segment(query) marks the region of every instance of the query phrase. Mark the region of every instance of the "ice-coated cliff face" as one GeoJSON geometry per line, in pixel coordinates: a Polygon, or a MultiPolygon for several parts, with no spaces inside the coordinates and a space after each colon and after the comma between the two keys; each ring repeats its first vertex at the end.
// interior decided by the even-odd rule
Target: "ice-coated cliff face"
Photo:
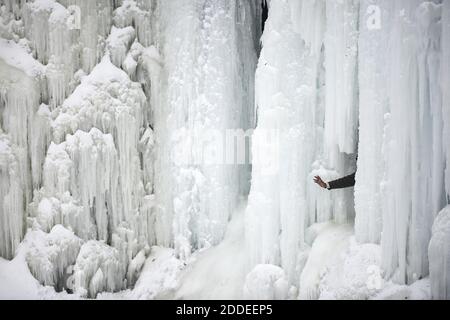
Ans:
{"type": "Polygon", "coordinates": [[[449,298],[450,106],[450,0],[70,0],[0,0],[0,283],[0,299],[17,275],[35,279],[39,297],[50,297],[41,289],[50,285],[56,297],[103,298],[246,298],[250,299],[385,298],[449,298]],[[311,179],[319,174],[326,182],[356,172],[356,188],[331,191],[320,189],[311,179]],[[268,18],[261,33],[264,5],[268,5],[268,18]]]}
{"type": "Polygon", "coordinates": [[[261,23],[260,1],[185,1],[125,0],[121,1],[53,0],[18,1],[5,0],[1,3],[0,36],[0,118],[1,122],[0,175],[0,254],[7,259],[14,258],[22,240],[27,235],[21,250],[34,277],[44,285],[54,286],[56,290],[70,290],[83,297],[95,298],[99,292],[121,290],[133,286],[153,245],[175,247],[176,257],[186,261],[195,250],[218,244],[222,240],[229,220],[241,196],[249,190],[250,166],[182,159],[178,158],[187,145],[203,157],[204,143],[211,149],[220,146],[220,141],[209,138],[209,131],[215,130],[225,138],[225,129],[247,129],[254,126],[254,73],[257,61],[261,23]]]}

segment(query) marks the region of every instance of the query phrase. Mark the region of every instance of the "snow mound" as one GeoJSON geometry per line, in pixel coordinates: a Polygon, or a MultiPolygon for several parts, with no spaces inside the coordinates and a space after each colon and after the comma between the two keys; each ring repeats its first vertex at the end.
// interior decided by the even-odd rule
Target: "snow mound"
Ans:
{"type": "Polygon", "coordinates": [[[149,256],[146,261],[140,277],[128,298],[140,300],[163,299],[170,297],[179,284],[178,279],[180,271],[183,269],[184,265],[180,260],[176,258],[173,249],[170,249],[158,247],[153,247],[149,256]]]}
{"type": "Polygon", "coordinates": [[[330,265],[325,275],[321,280],[319,286],[320,295],[319,299],[346,300],[353,299],[364,300],[369,298],[381,289],[384,283],[382,276],[382,272],[380,268],[381,258],[381,246],[373,244],[358,244],[354,237],[351,237],[349,246],[344,253],[345,256],[341,264],[336,264],[330,265]]]}
{"type": "Polygon", "coordinates": [[[313,232],[306,232],[309,234],[317,234],[309,237],[314,240],[307,261],[301,273],[299,288],[299,299],[318,299],[320,296],[320,284],[321,280],[332,266],[338,265],[342,265],[345,251],[348,247],[350,239],[353,233],[353,228],[349,225],[339,225],[329,222],[319,227],[314,225],[310,228],[317,230],[313,232]]]}
{"type": "Polygon", "coordinates": [[[244,298],[250,300],[284,300],[288,298],[289,294],[289,284],[284,270],[279,267],[272,265],[257,265],[246,277],[244,288],[244,298]]]}
{"type": "Polygon", "coordinates": [[[62,141],[67,133],[73,133],[78,129],[89,131],[92,127],[96,127],[106,133],[113,133],[117,135],[126,129],[130,131],[130,134],[138,135],[138,130],[142,124],[142,108],[145,102],[145,96],[139,84],[131,81],[126,73],[112,64],[109,57],[105,56],[89,75],[83,78],[80,85],[76,89],[66,100],[63,104],[60,111],[53,124],[53,130],[56,141],[62,141]]]}
{"type": "Polygon", "coordinates": [[[136,32],[137,38],[140,43],[145,46],[149,46],[152,42],[153,28],[151,16],[152,12],[156,6],[153,2],[149,1],[124,0],[121,6],[117,8],[114,12],[113,19],[115,25],[121,28],[132,25],[136,26],[136,32]]]}

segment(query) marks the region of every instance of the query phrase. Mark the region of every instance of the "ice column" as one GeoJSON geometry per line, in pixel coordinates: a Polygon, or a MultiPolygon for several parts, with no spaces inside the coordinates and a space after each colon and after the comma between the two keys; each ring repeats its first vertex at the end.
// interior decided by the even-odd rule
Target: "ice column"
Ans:
{"type": "Polygon", "coordinates": [[[388,88],[386,80],[388,70],[386,60],[388,53],[388,47],[391,24],[389,19],[392,12],[392,1],[381,0],[379,1],[362,1],[360,11],[361,20],[359,42],[359,118],[360,126],[359,131],[358,168],[356,176],[355,197],[355,208],[356,212],[355,225],[356,238],[360,242],[366,242],[379,243],[381,238],[382,220],[382,204],[381,183],[384,172],[384,162],[382,152],[382,148],[384,129],[384,116],[388,111],[388,101],[387,92],[388,88]]]}
{"type": "Polygon", "coordinates": [[[22,239],[24,230],[24,213],[25,209],[23,203],[23,188],[20,173],[20,167],[9,138],[4,134],[0,127],[0,256],[7,259],[12,259],[19,244],[22,239]]]}
{"type": "Polygon", "coordinates": [[[221,157],[226,129],[247,128],[253,119],[249,110],[253,108],[253,73],[256,65],[257,41],[259,34],[258,2],[248,1],[164,1],[160,2],[161,48],[163,59],[161,107],[155,108],[154,120],[157,145],[157,159],[155,167],[155,188],[157,205],[156,216],[158,244],[174,245],[179,256],[187,259],[193,250],[217,244],[222,238],[230,215],[236,206],[239,194],[240,170],[236,164],[226,165],[221,157]]]}
{"type": "Polygon", "coordinates": [[[441,67],[441,84],[443,101],[442,99],[442,116],[444,120],[443,137],[443,150],[446,156],[445,182],[447,198],[447,203],[450,203],[450,139],[447,138],[450,136],[450,122],[447,120],[450,119],[450,90],[447,89],[450,88],[450,0],[444,0],[442,6],[442,38],[441,36],[442,41],[441,46],[442,50],[441,67]]]}
{"type": "MultiPolygon", "coordinates": [[[[323,33],[325,25],[325,1],[272,1],[262,40],[263,46],[256,75],[256,102],[258,117],[257,127],[253,136],[253,163],[252,184],[246,216],[246,241],[250,269],[257,264],[272,264],[281,266],[285,271],[291,283],[297,283],[299,275],[296,269],[298,253],[304,248],[304,229],[309,217],[309,195],[310,174],[313,163],[321,149],[321,140],[323,129],[323,114],[322,81],[318,80],[323,71],[323,33]]],[[[315,211],[315,203],[311,203],[311,210],[315,211]]],[[[313,213],[311,223],[316,219],[313,213]]]]}
{"type": "Polygon", "coordinates": [[[387,58],[389,62],[388,91],[390,114],[386,116],[384,150],[386,165],[383,199],[383,231],[382,236],[383,266],[388,276],[401,283],[410,283],[428,275],[428,245],[431,235],[431,227],[435,216],[446,203],[444,188],[444,164],[443,143],[446,138],[442,136],[443,123],[446,119],[442,117],[441,93],[439,88],[441,27],[439,21],[441,17],[441,5],[432,2],[412,1],[396,1],[393,8],[393,23],[390,44],[390,51],[387,58]]]}

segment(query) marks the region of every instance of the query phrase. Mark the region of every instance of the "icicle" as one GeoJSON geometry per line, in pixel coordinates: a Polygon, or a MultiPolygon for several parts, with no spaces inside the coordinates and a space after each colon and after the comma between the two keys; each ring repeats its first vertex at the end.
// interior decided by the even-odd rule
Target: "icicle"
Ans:
{"type": "Polygon", "coordinates": [[[443,170],[441,101],[438,86],[440,62],[439,50],[441,38],[439,21],[441,14],[441,6],[431,2],[411,1],[395,2],[394,10],[396,14],[393,23],[390,54],[388,58],[391,63],[388,77],[390,114],[387,120],[384,151],[386,160],[385,185],[383,197],[383,231],[382,235],[383,263],[387,276],[400,283],[411,283],[428,275],[428,265],[427,248],[431,235],[431,226],[437,213],[445,204],[443,185],[443,170]]]}
{"type": "MultiPolygon", "coordinates": [[[[327,27],[325,37],[326,96],[325,135],[324,137],[327,150],[333,150],[334,146],[338,146],[340,152],[350,154],[355,153],[358,136],[357,132],[358,128],[358,108],[357,97],[358,93],[357,76],[358,34],[359,8],[359,1],[353,0],[345,0],[343,1],[326,1],[326,9],[327,27]]],[[[334,166],[334,156],[330,154],[331,165],[334,166]]]]}
{"type": "Polygon", "coordinates": [[[23,204],[24,192],[21,180],[21,169],[16,155],[14,149],[8,137],[4,134],[0,127],[0,256],[7,259],[12,259],[15,255],[16,250],[24,234],[24,215],[25,209],[23,204]]]}
{"type": "Polygon", "coordinates": [[[31,137],[32,137],[30,145],[31,161],[31,168],[33,183],[33,188],[40,188],[42,181],[42,172],[47,149],[50,143],[51,137],[51,115],[48,106],[42,103],[37,112],[34,116],[31,123],[31,137]]]}
{"type": "Polygon", "coordinates": [[[154,113],[161,102],[160,95],[161,97],[161,85],[160,81],[163,64],[160,54],[156,47],[152,46],[145,49],[138,45],[133,45],[130,51],[135,60],[139,62],[136,76],[139,82],[143,83],[144,91],[150,104],[151,108],[147,108],[146,112],[144,112],[144,125],[148,126],[149,125],[154,124],[154,113]]]}
{"type": "Polygon", "coordinates": [[[359,52],[359,119],[360,123],[358,155],[358,168],[356,176],[355,199],[356,218],[355,223],[355,231],[358,242],[366,242],[379,243],[381,238],[382,218],[382,205],[381,182],[383,178],[384,167],[382,151],[382,146],[385,120],[384,116],[388,110],[388,103],[386,78],[388,73],[386,59],[388,48],[390,24],[390,15],[392,11],[390,1],[381,0],[376,2],[366,1],[361,1],[361,16],[366,16],[370,6],[377,5],[383,16],[382,21],[362,21],[360,25],[359,52]]]}
{"type": "Polygon", "coordinates": [[[252,184],[246,216],[246,241],[249,258],[249,269],[262,262],[281,266],[285,271],[290,283],[298,284],[299,276],[297,271],[298,253],[305,247],[304,238],[304,231],[307,225],[323,219],[332,218],[341,219],[338,210],[332,211],[334,198],[318,188],[310,181],[311,171],[321,170],[318,162],[313,166],[316,159],[321,156],[324,106],[322,97],[323,85],[322,74],[323,55],[322,48],[325,19],[325,3],[321,1],[296,3],[296,1],[272,3],[263,37],[263,46],[256,75],[256,102],[258,110],[258,120],[257,127],[253,135],[253,163],[252,184]],[[303,26],[314,27],[312,34],[307,34],[303,26]],[[298,22],[301,17],[309,18],[299,26],[298,22]],[[314,215],[318,209],[320,216],[314,215]]]}
{"type": "Polygon", "coordinates": [[[450,87],[450,0],[444,0],[442,6],[442,34],[441,38],[442,40],[441,75],[442,101],[442,117],[444,126],[442,139],[443,145],[443,150],[446,156],[445,182],[447,198],[447,203],[450,203],[450,141],[448,138],[450,135],[450,122],[447,120],[450,119],[450,90],[446,89],[450,87]]]}
{"type": "Polygon", "coordinates": [[[143,174],[144,180],[143,180],[145,188],[147,194],[153,194],[154,176],[154,163],[155,159],[154,150],[155,147],[154,134],[153,130],[151,128],[147,128],[144,133],[139,143],[139,148],[142,155],[143,161],[142,159],[143,167],[143,174]]]}

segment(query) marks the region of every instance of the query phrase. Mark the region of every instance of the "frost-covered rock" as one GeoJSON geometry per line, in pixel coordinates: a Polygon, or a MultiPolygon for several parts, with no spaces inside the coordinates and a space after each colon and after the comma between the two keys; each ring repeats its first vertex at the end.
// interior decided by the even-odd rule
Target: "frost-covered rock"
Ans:
{"type": "Polygon", "coordinates": [[[70,273],[69,267],[74,264],[82,244],[82,240],[75,236],[74,233],[66,229],[60,225],[56,225],[49,233],[39,230],[33,230],[28,232],[23,244],[26,252],[26,259],[31,272],[35,278],[39,280],[44,286],[53,286],[60,291],[69,287],[67,280],[70,273]]]}
{"type": "Polygon", "coordinates": [[[431,294],[433,299],[450,299],[450,206],[448,206],[440,212],[434,223],[432,231],[432,235],[429,246],[428,253],[430,269],[431,294]]]}
{"type": "Polygon", "coordinates": [[[102,242],[90,240],[82,246],[75,263],[73,277],[73,291],[83,297],[95,298],[99,292],[106,291],[111,292],[115,292],[124,288],[126,284],[124,280],[125,274],[125,268],[120,262],[119,252],[115,249],[102,242]]]}
{"type": "Polygon", "coordinates": [[[289,296],[289,284],[285,272],[279,267],[271,265],[258,265],[247,275],[244,287],[244,298],[250,300],[286,300],[289,296]]]}

